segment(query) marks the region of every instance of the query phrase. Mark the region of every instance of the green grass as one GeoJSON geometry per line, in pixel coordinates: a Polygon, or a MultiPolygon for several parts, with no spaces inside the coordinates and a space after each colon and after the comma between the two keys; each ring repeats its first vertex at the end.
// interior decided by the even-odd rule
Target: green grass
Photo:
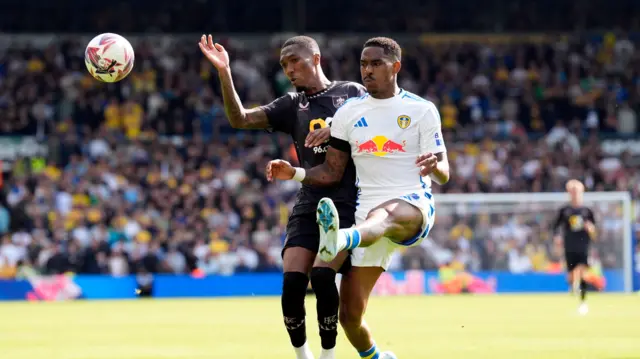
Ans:
{"type": "MultiPolygon", "coordinates": [[[[111,359],[206,358],[279,359],[294,358],[280,315],[279,298],[249,298],[245,299],[109,301],[53,303],[0,303],[0,359],[111,359]]],[[[640,296],[592,295],[590,299],[590,313],[585,317],[578,316],[576,298],[566,295],[540,296],[379,297],[372,299],[367,318],[381,349],[394,351],[400,359],[461,358],[525,359],[530,358],[555,359],[623,359],[640,358],[640,296]]],[[[307,303],[308,321],[307,330],[314,352],[319,353],[314,300],[310,296],[307,303]]],[[[338,359],[359,358],[341,333],[338,344],[338,359]]]]}

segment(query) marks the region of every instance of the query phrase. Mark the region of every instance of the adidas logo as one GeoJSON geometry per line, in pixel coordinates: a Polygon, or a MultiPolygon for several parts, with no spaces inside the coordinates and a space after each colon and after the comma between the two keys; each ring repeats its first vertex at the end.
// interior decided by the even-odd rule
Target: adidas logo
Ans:
{"type": "Polygon", "coordinates": [[[353,126],[357,128],[360,127],[368,127],[368,125],[364,117],[363,117],[353,126]]]}

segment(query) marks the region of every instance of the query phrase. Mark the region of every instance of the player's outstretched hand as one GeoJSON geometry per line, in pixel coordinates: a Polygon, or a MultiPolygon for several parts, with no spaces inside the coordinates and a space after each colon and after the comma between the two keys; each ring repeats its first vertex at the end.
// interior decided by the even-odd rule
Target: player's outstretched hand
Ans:
{"type": "Polygon", "coordinates": [[[229,67],[230,60],[228,54],[222,45],[213,42],[213,39],[211,35],[206,36],[202,34],[201,40],[198,44],[202,52],[213,65],[219,70],[229,67]]]}
{"type": "Polygon", "coordinates": [[[331,133],[331,129],[327,126],[326,128],[316,129],[310,132],[306,138],[305,143],[305,147],[311,148],[322,144],[328,141],[330,137],[331,133]]]}
{"type": "Polygon", "coordinates": [[[268,181],[272,181],[275,179],[284,180],[288,180],[292,179],[295,173],[294,167],[287,161],[278,159],[279,160],[273,160],[268,163],[266,169],[266,176],[268,181]]]}
{"type": "Polygon", "coordinates": [[[432,171],[436,168],[438,161],[437,156],[432,153],[428,153],[417,156],[419,157],[416,160],[416,164],[420,169],[420,175],[424,177],[432,173],[432,171]]]}

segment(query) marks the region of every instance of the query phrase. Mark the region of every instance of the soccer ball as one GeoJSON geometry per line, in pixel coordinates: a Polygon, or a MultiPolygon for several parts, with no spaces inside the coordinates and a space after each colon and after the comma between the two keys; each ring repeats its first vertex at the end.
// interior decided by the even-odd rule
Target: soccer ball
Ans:
{"type": "Polygon", "coordinates": [[[125,78],[132,70],[134,63],[134,52],[133,48],[127,39],[119,35],[111,33],[104,33],[93,38],[86,47],[85,54],[85,64],[90,74],[99,81],[111,83],[117,82],[125,78]]]}

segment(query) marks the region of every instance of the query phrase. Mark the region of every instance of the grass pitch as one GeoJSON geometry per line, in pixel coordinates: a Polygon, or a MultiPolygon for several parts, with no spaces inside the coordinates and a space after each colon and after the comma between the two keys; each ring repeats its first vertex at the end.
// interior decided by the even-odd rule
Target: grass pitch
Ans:
{"type": "MultiPolygon", "coordinates": [[[[279,298],[249,298],[243,299],[106,301],[54,303],[0,303],[0,359],[155,359],[162,358],[203,359],[207,358],[278,359],[294,358],[281,318],[279,298]]],[[[542,296],[378,297],[371,300],[367,320],[381,349],[394,351],[400,359],[456,358],[529,359],[625,359],[640,358],[640,297],[596,294],[589,298],[591,312],[584,317],[577,315],[577,299],[567,294],[542,296]]],[[[307,330],[310,343],[318,356],[320,347],[315,318],[314,297],[308,297],[307,306],[308,317],[307,330]]],[[[341,333],[338,342],[338,359],[359,358],[341,333]]]]}

